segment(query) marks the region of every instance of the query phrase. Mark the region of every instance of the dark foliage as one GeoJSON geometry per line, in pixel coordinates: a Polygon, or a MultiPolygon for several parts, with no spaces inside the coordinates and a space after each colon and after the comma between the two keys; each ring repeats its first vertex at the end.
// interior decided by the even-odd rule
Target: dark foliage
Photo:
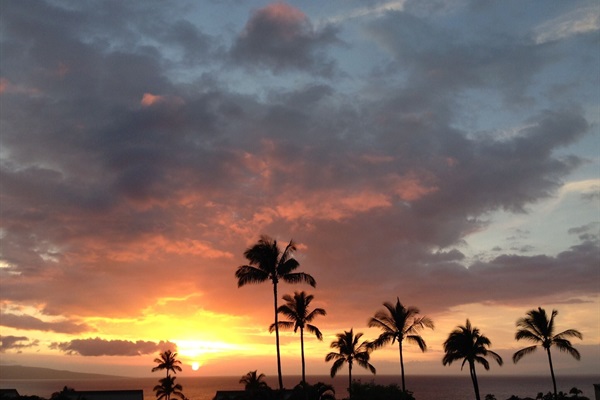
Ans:
{"type": "Polygon", "coordinates": [[[397,384],[385,385],[378,385],[373,382],[367,383],[363,383],[359,381],[353,381],[351,386],[352,400],[415,400],[415,399],[410,391],[403,391],[397,384]]]}

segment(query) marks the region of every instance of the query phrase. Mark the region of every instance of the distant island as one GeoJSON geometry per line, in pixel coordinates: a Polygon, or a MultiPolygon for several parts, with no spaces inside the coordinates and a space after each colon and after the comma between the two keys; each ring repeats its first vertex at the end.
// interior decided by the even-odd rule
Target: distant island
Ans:
{"type": "Polygon", "coordinates": [[[0,365],[0,379],[3,380],[26,379],[94,379],[103,379],[126,378],[124,377],[111,375],[101,374],[83,373],[64,370],[56,370],[47,368],[33,367],[28,367],[16,365],[0,365]]]}

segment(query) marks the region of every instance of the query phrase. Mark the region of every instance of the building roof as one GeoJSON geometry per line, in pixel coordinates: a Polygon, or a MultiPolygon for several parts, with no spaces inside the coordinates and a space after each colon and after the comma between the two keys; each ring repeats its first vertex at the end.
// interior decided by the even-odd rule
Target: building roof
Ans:
{"type": "Polygon", "coordinates": [[[97,391],[77,391],[62,393],[66,395],[73,400],[144,400],[143,390],[99,390],[97,391]]]}
{"type": "Polygon", "coordinates": [[[0,389],[0,398],[2,399],[6,399],[19,398],[20,396],[17,390],[15,389],[0,389]]]}

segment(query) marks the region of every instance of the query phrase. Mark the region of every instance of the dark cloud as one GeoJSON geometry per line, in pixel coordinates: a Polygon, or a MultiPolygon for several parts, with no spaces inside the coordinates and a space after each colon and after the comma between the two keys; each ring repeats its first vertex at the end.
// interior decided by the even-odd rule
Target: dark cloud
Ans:
{"type": "Polygon", "coordinates": [[[172,343],[162,341],[158,342],[144,341],[139,340],[135,342],[123,340],[106,340],[99,338],[91,338],[89,339],[76,339],[69,342],[52,343],[51,349],[56,349],[71,355],[77,354],[83,356],[137,356],[161,352],[168,350],[176,350],[176,345],[172,343]]]}
{"type": "Polygon", "coordinates": [[[26,315],[19,315],[7,313],[2,313],[0,316],[0,325],[17,329],[30,330],[49,331],[61,333],[74,334],[85,332],[91,330],[88,326],[70,321],[50,322],[43,321],[32,316],[26,315]]]}
{"type": "Polygon", "coordinates": [[[277,2],[255,11],[247,23],[245,29],[236,40],[231,50],[232,58],[242,64],[259,67],[265,67],[277,72],[288,70],[307,70],[325,76],[331,76],[335,69],[334,62],[326,56],[325,51],[326,47],[339,41],[336,36],[336,31],[333,27],[328,26],[320,30],[315,30],[307,16],[300,10],[283,2],[277,2]]]}
{"type": "Polygon", "coordinates": [[[0,336],[0,353],[5,353],[6,351],[15,350],[20,353],[23,349],[39,346],[39,340],[31,340],[27,337],[21,336],[9,336],[0,336]]]}

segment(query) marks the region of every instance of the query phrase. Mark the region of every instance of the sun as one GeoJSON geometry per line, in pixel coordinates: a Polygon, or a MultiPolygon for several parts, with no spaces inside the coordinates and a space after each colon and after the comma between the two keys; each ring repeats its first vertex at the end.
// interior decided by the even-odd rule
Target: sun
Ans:
{"type": "Polygon", "coordinates": [[[200,363],[195,361],[191,365],[192,370],[197,371],[199,369],[200,365],[200,363]]]}

